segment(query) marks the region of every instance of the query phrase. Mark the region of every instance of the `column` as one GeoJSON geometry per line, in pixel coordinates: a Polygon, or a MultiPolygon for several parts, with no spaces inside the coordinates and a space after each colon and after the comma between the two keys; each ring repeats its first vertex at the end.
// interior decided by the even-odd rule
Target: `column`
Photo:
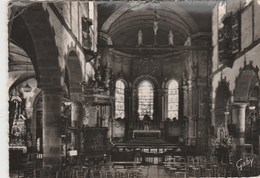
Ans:
{"type": "Polygon", "coordinates": [[[168,94],[166,89],[160,89],[159,92],[159,99],[160,101],[158,109],[159,107],[159,119],[158,123],[159,125],[158,129],[160,129],[162,136],[161,134],[161,138],[166,136],[165,135],[167,134],[166,130],[167,130],[165,127],[165,123],[167,116],[167,112],[166,108],[167,104],[166,101],[167,103],[167,97],[166,95],[168,94]]]}
{"type": "Polygon", "coordinates": [[[211,122],[211,124],[214,128],[216,124],[215,121],[215,109],[213,109],[215,108],[211,109],[211,119],[212,117],[211,122]]]}
{"type": "Polygon", "coordinates": [[[166,110],[167,102],[166,104],[167,100],[167,96],[168,94],[166,90],[165,89],[161,89],[159,90],[160,102],[160,106],[161,104],[160,109],[161,109],[159,117],[160,117],[160,121],[166,121],[167,115],[167,108],[166,110]]]}
{"type": "Polygon", "coordinates": [[[236,136],[233,141],[234,142],[236,146],[235,151],[235,158],[234,156],[235,161],[244,157],[245,149],[244,145],[245,143],[245,111],[247,104],[245,103],[235,103],[233,104],[232,113],[233,121],[236,126],[236,130],[237,134],[234,136],[236,136]]]}
{"type": "Polygon", "coordinates": [[[80,121],[81,119],[80,120],[82,113],[82,106],[80,102],[74,101],[73,101],[71,105],[71,126],[74,128],[76,128],[76,130],[72,130],[71,133],[71,143],[74,149],[74,150],[78,150],[80,145],[79,142],[79,136],[77,132],[77,128],[79,128],[80,121]]]}
{"type": "Polygon", "coordinates": [[[133,89],[132,96],[132,109],[133,107],[132,112],[133,119],[132,117],[131,120],[133,123],[133,130],[138,129],[137,124],[139,122],[138,107],[138,103],[137,96],[138,98],[137,94],[138,95],[137,89],[133,89]]]}
{"type": "MultiPolygon", "coordinates": [[[[260,128],[259,130],[260,126],[259,118],[260,120],[259,116],[256,120],[257,126],[258,132],[257,130],[258,138],[258,144],[259,142],[258,147],[259,148],[260,148],[260,128]]],[[[258,110],[257,112],[258,112],[259,115],[260,113],[260,101],[258,98],[258,104],[257,102],[258,106],[258,108],[257,106],[258,110]]],[[[259,149],[259,153],[258,153],[260,156],[260,149],[259,149]]]]}
{"type": "MultiPolygon", "coordinates": [[[[129,131],[130,124],[133,124],[133,115],[132,100],[133,102],[132,97],[132,90],[130,88],[126,88],[125,91],[125,116],[126,120],[125,125],[125,139],[128,140],[131,138],[129,131]]],[[[132,127],[131,128],[132,130],[132,127]]]]}
{"type": "Polygon", "coordinates": [[[225,134],[228,134],[228,125],[227,127],[228,122],[228,118],[229,112],[227,110],[224,112],[225,116],[224,126],[225,128],[225,134]]]}
{"type": "Polygon", "coordinates": [[[188,98],[188,87],[185,85],[183,85],[183,101],[184,99],[183,106],[183,115],[187,117],[188,115],[188,101],[189,103],[188,98]]]}
{"type": "Polygon", "coordinates": [[[53,88],[51,89],[43,89],[43,166],[45,171],[44,172],[45,175],[55,175],[55,172],[61,164],[61,142],[60,133],[61,121],[60,117],[61,111],[61,96],[62,90],[59,88],[53,88]]]}
{"type": "MultiPolygon", "coordinates": [[[[29,139],[32,139],[30,140],[31,142],[31,147],[36,149],[36,143],[37,145],[36,140],[36,119],[37,118],[33,117],[33,109],[31,106],[30,108],[28,107],[24,110],[26,110],[27,118],[27,119],[30,123],[30,128],[26,130],[28,131],[29,129],[30,131],[31,137],[27,138],[29,137],[26,138],[29,139]]],[[[28,139],[27,142],[27,144],[28,144],[28,139]]],[[[28,146],[30,145],[27,145],[28,146]]]]}

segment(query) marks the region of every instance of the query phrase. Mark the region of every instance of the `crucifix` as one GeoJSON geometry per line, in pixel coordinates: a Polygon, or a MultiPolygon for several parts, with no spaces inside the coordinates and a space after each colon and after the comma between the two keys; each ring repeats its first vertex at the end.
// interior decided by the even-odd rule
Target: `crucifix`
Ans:
{"type": "Polygon", "coordinates": [[[154,36],[154,44],[156,47],[157,43],[157,37],[158,25],[159,21],[158,20],[158,16],[156,11],[155,9],[154,14],[153,26],[154,36]]]}
{"type": "Polygon", "coordinates": [[[170,46],[173,46],[174,44],[174,36],[172,32],[172,30],[169,31],[168,39],[169,37],[168,41],[170,46]]]}
{"type": "Polygon", "coordinates": [[[157,38],[158,24],[157,15],[155,10],[155,18],[153,22],[154,36],[154,45],[157,45],[157,38]]]}

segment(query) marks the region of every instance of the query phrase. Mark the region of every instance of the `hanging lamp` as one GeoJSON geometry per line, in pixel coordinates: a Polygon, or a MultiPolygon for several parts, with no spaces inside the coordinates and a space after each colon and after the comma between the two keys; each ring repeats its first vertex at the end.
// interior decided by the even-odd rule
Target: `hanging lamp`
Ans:
{"type": "MultiPolygon", "coordinates": [[[[25,92],[31,92],[32,91],[32,87],[28,84],[28,79],[26,82],[26,85],[22,87],[22,90],[25,92]]],[[[29,63],[27,58],[26,71],[26,75],[28,78],[28,63],[29,63]]]]}

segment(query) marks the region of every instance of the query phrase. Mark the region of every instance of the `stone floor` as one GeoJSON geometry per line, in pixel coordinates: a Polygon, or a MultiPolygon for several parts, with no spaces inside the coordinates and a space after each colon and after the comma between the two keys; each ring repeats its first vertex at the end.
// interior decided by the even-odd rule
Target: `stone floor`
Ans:
{"type": "MultiPolygon", "coordinates": [[[[163,166],[153,165],[148,165],[144,166],[146,170],[147,169],[148,169],[148,173],[147,177],[145,176],[147,178],[169,178],[171,177],[165,170],[163,166]]],[[[10,178],[24,178],[23,173],[20,172],[18,176],[18,172],[14,173],[12,173],[10,174],[10,178]]]]}
{"type": "Polygon", "coordinates": [[[148,178],[170,178],[171,176],[167,173],[166,172],[163,166],[151,165],[150,164],[148,171],[148,178]]]}

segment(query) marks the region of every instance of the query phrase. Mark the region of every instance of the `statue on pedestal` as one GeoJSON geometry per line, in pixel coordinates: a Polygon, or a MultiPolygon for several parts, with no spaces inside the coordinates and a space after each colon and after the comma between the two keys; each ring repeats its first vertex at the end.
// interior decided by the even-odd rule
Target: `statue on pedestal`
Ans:
{"type": "Polygon", "coordinates": [[[138,33],[138,46],[144,45],[143,44],[143,34],[141,30],[139,30],[138,33]]]}
{"type": "Polygon", "coordinates": [[[105,77],[104,84],[105,90],[109,90],[111,81],[111,71],[108,67],[105,72],[105,77]]]}
{"type": "Polygon", "coordinates": [[[170,46],[173,46],[174,44],[173,40],[174,42],[174,36],[172,32],[172,31],[171,29],[168,36],[168,40],[170,41],[168,41],[170,46]]]}
{"type": "Polygon", "coordinates": [[[95,75],[95,81],[94,88],[97,89],[104,89],[104,83],[103,83],[101,75],[99,71],[97,71],[95,75]]]}
{"type": "Polygon", "coordinates": [[[154,28],[154,35],[157,36],[158,26],[158,20],[155,18],[153,22],[154,28]]]}

